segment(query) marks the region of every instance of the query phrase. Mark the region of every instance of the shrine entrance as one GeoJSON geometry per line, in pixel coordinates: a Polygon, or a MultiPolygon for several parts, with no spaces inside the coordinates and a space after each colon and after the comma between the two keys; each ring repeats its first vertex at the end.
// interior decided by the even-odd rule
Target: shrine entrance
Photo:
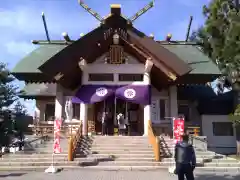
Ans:
{"type": "Polygon", "coordinates": [[[107,135],[118,135],[118,125],[117,116],[119,113],[123,114],[124,118],[126,122],[126,131],[125,135],[133,136],[136,135],[142,135],[143,133],[143,113],[141,105],[129,102],[113,97],[110,97],[104,101],[95,103],[94,106],[95,128],[96,134],[102,134],[102,116],[103,112],[108,112],[109,116],[107,123],[107,135]]]}

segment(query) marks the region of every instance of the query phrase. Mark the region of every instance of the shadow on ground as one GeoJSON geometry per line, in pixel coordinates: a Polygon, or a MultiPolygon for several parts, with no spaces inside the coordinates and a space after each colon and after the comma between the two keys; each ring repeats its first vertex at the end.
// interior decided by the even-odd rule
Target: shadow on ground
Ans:
{"type": "Polygon", "coordinates": [[[17,177],[25,175],[27,173],[10,173],[6,174],[2,174],[1,173],[0,178],[13,177],[17,177]]]}
{"type": "Polygon", "coordinates": [[[89,166],[96,166],[100,163],[102,162],[115,161],[115,157],[114,156],[110,156],[107,158],[97,158],[92,161],[80,162],[79,165],[80,166],[84,167],[89,166]]]}

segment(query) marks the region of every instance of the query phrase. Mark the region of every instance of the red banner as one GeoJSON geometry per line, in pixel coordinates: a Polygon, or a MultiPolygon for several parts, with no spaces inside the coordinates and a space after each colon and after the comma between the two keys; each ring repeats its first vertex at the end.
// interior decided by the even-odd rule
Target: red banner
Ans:
{"type": "Polygon", "coordinates": [[[184,133],[184,118],[174,118],[173,121],[173,125],[174,139],[175,143],[176,143],[182,140],[182,136],[184,133]]]}
{"type": "Polygon", "coordinates": [[[54,139],[53,152],[56,153],[61,153],[60,142],[60,128],[61,130],[62,121],[60,119],[56,119],[54,122],[54,139]]]}

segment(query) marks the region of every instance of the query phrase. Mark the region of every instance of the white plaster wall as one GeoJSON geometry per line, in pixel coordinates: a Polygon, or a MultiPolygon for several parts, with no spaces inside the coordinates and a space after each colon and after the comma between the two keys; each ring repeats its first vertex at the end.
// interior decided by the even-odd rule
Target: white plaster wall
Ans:
{"type": "Polygon", "coordinates": [[[236,134],[234,129],[234,136],[214,136],[213,131],[213,127],[212,123],[215,122],[229,122],[228,116],[226,115],[203,115],[201,116],[202,122],[202,128],[203,136],[207,136],[208,144],[209,146],[222,147],[236,147],[236,134]]]}
{"type": "Polygon", "coordinates": [[[140,81],[142,82],[128,82],[130,81],[125,82],[123,81],[119,82],[118,79],[118,74],[121,73],[140,74],[144,74],[145,66],[145,65],[140,63],[132,56],[128,55],[128,64],[121,64],[117,65],[113,64],[105,64],[104,61],[105,63],[104,57],[105,59],[106,55],[102,55],[102,56],[98,58],[95,62],[91,64],[87,64],[83,71],[83,79],[82,84],[107,84],[111,85],[116,84],[122,85],[120,84],[131,84],[129,83],[140,84],[144,82],[140,81]],[[102,82],[96,81],[98,82],[92,81],[88,81],[88,77],[89,73],[109,73],[114,74],[114,81],[106,81],[102,82]]]}
{"type": "Polygon", "coordinates": [[[151,119],[154,125],[155,124],[162,124],[171,122],[169,118],[161,119],[160,118],[160,103],[159,105],[160,99],[166,100],[165,101],[165,111],[166,109],[165,116],[167,117],[169,116],[170,108],[171,108],[169,102],[169,89],[164,89],[160,91],[159,91],[154,87],[152,85],[151,92],[151,96],[152,94],[151,101],[151,119]]]}

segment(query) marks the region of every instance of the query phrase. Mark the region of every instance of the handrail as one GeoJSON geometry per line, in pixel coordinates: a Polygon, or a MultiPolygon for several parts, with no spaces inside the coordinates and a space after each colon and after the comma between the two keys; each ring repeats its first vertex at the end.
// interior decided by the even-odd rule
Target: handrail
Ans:
{"type": "Polygon", "coordinates": [[[150,120],[148,122],[148,132],[149,144],[151,144],[153,148],[153,150],[154,156],[156,161],[160,161],[160,141],[158,136],[155,136],[152,128],[152,124],[150,120]]]}
{"type": "Polygon", "coordinates": [[[195,136],[199,136],[200,132],[200,130],[201,128],[197,126],[189,126],[185,128],[187,129],[186,130],[188,134],[193,134],[195,136]]]}
{"type": "Polygon", "coordinates": [[[81,123],[76,133],[77,134],[71,135],[69,137],[68,152],[68,161],[72,161],[74,160],[74,156],[76,152],[78,144],[82,135],[82,123],[81,123]]]}
{"type": "Polygon", "coordinates": [[[201,137],[189,134],[189,140],[190,142],[193,146],[198,148],[202,148],[203,150],[207,150],[209,147],[207,138],[201,138],[201,137]],[[200,146],[197,147],[197,145],[201,145],[200,144],[204,145],[204,147],[198,147],[200,146]],[[198,144],[197,142],[198,140],[198,144]]]}
{"type": "MultiPolygon", "coordinates": [[[[38,125],[33,125],[32,128],[36,135],[40,135],[47,134],[51,133],[50,134],[54,132],[54,124],[50,124],[42,122],[40,123],[36,124],[38,125]]],[[[75,123],[75,122],[73,123],[63,123],[63,126],[62,124],[60,132],[66,132],[67,128],[68,130],[70,126],[72,128],[79,127],[79,122],[75,123]]]]}

